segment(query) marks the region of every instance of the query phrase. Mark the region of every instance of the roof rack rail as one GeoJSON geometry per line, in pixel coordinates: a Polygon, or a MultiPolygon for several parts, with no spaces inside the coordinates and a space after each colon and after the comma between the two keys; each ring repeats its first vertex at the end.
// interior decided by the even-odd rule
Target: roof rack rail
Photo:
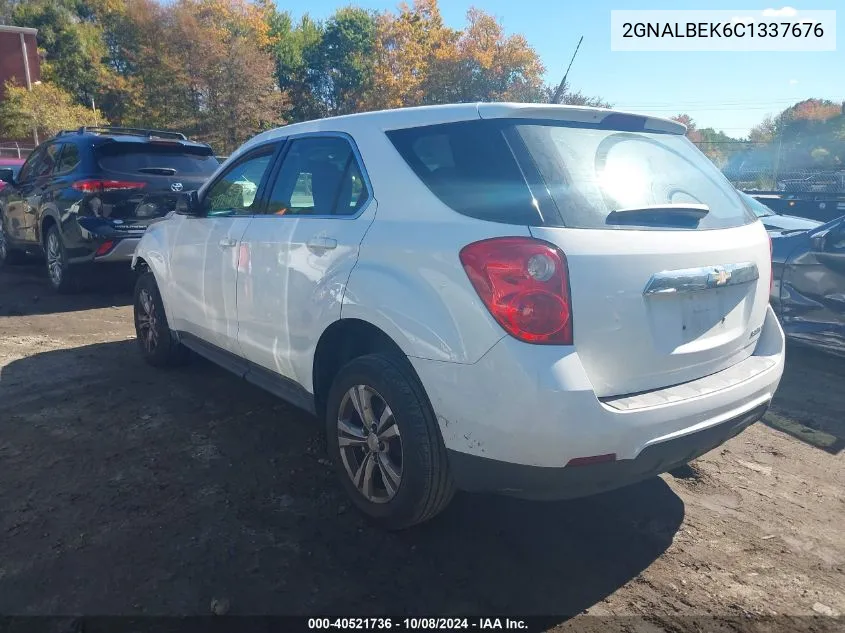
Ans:
{"type": "Polygon", "coordinates": [[[102,132],[112,134],[118,134],[163,138],[172,138],[186,141],[188,140],[184,133],[159,130],[140,128],[119,127],[105,126],[84,126],[74,130],[63,130],[58,133],[57,136],[76,133],[77,134],[83,134],[89,132],[102,132]]]}

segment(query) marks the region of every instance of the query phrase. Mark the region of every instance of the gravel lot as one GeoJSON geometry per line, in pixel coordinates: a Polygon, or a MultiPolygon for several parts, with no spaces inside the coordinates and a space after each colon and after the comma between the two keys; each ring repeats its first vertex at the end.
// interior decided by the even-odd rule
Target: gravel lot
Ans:
{"type": "MultiPolygon", "coordinates": [[[[825,616],[845,614],[845,361],[790,347],[786,375],[769,417],[677,473],[594,498],[560,503],[536,503],[461,494],[441,518],[408,532],[391,534],[369,529],[345,501],[321,453],[315,420],[202,360],[175,371],[156,371],[142,363],[134,340],[129,293],[119,289],[70,297],[52,296],[39,264],[0,271],[0,614],[209,615],[212,600],[229,601],[231,614],[554,614],[564,630],[568,615],[599,631],[606,622],[582,615],[634,615],[681,630],[699,630],[693,621],[672,619],[683,614],[754,624],[756,615],[825,616]]],[[[832,631],[845,622],[821,617],[799,622],[832,631]]]]}

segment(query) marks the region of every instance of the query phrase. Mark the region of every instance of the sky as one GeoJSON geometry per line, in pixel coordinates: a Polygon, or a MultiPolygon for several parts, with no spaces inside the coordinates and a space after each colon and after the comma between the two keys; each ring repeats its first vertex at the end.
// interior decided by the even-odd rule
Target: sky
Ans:
{"type": "MultiPolygon", "coordinates": [[[[464,27],[467,8],[475,6],[498,17],[508,33],[523,33],[547,67],[547,82],[557,84],[562,77],[580,36],[584,39],[569,75],[570,86],[588,95],[600,96],[620,109],[669,117],[682,112],[689,114],[699,127],[713,127],[735,137],[743,137],[768,114],[776,114],[795,102],[812,97],[845,102],[845,6],[842,0],[791,0],[786,3],[764,2],[757,0],[638,0],[440,0],[441,11],[447,24],[455,28],[464,27]],[[828,52],[612,52],[610,44],[610,10],[618,9],[722,9],[743,12],[785,6],[807,10],[840,9],[837,15],[837,51],[828,52]]],[[[297,18],[305,8],[312,17],[323,19],[330,16],[336,8],[350,3],[346,0],[310,0],[306,3],[277,0],[277,5],[297,18]]],[[[394,9],[398,1],[356,0],[351,4],[375,10],[394,9]]]]}

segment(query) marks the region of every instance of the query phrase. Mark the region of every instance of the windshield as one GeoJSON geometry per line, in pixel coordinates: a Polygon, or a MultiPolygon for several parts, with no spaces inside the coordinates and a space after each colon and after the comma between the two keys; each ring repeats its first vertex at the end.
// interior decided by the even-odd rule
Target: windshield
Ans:
{"type": "Polygon", "coordinates": [[[754,213],[758,217],[766,217],[776,215],[776,213],[767,206],[751,196],[742,192],[739,192],[743,200],[754,213]]]}
{"type": "Polygon", "coordinates": [[[616,211],[633,209],[679,207],[687,205],[703,205],[707,212],[689,228],[712,229],[735,227],[753,222],[755,218],[742,203],[735,190],[717,168],[683,136],[674,134],[593,129],[546,122],[516,125],[516,128],[558,208],[564,226],[579,228],[667,228],[659,212],[643,215],[622,227],[610,225],[616,211]]]}

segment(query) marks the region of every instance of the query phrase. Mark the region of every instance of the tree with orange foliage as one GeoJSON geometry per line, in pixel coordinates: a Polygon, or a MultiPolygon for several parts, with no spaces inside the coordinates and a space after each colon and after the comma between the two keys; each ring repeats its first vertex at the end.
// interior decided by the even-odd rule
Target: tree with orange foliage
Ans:
{"type": "Polygon", "coordinates": [[[455,55],[455,45],[458,35],[455,31],[445,26],[436,0],[414,0],[413,5],[399,4],[398,14],[387,12],[380,15],[377,21],[375,55],[372,83],[359,105],[364,109],[380,109],[424,104],[427,93],[431,90],[432,69],[437,59],[449,59],[455,55]]]}

